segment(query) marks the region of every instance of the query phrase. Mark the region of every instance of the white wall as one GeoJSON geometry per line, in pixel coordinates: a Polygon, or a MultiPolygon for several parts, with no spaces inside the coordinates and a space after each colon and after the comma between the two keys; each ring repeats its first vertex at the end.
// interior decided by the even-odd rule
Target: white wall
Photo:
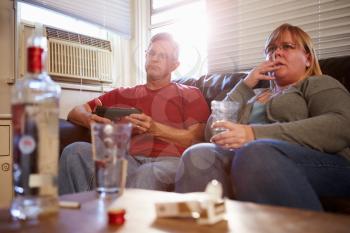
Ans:
{"type": "Polygon", "coordinates": [[[1,186],[0,197],[0,208],[9,207],[13,192],[12,191],[12,153],[11,128],[10,111],[10,92],[11,86],[7,83],[14,79],[15,74],[14,73],[15,69],[14,64],[15,59],[14,56],[15,35],[14,37],[15,22],[14,18],[15,16],[13,6],[13,1],[7,0],[1,0],[0,3],[0,126],[1,130],[0,143],[0,166],[4,168],[8,166],[9,170],[1,169],[0,172],[0,182],[1,186]]]}
{"type": "Polygon", "coordinates": [[[14,79],[15,73],[15,54],[14,50],[15,40],[15,16],[13,6],[13,1],[9,0],[2,0],[0,3],[0,58],[0,114],[6,114],[10,113],[10,95],[11,85],[7,83],[14,79]]]}
{"type": "Polygon", "coordinates": [[[83,104],[92,99],[97,97],[101,94],[97,92],[84,91],[74,90],[69,90],[63,89],[61,94],[60,105],[60,118],[62,119],[66,119],[69,112],[73,107],[79,105],[83,104]]]}

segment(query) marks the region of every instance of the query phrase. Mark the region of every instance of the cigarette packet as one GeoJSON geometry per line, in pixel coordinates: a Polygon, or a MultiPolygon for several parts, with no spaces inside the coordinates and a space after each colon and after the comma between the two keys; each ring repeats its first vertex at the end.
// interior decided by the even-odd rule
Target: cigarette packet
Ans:
{"type": "Polygon", "coordinates": [[[79,209],[80,207],[80,203],[75,201],[59,201],[59,206],[62,208],[66,208],[79,209]]]}

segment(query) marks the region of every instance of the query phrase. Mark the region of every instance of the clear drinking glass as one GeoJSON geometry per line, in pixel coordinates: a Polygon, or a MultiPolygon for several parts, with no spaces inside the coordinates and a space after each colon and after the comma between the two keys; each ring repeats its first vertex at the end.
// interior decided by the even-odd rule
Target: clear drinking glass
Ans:
{"type": "Polygon", "coordinates": [[[104,124],[96,123],[91,124],[92,144],[92,148],[95,170],[96,191],[101,195],[122,193],[125,187],[126,182],[127,164],[127,160],[124,158],[127,156],[128,152],[132,126],[130,123],[104,124]]]}
{"type": "MultiPolygon", "coordinates": [[[[217,101],[215,100],[211,102],[212,117],[212,121],[213,123],[219,121],[227,121],[236,122],[237,120],[237,112],[239,107],[239,103],[237,102],[223,100],[225,101],[217,101]]],[[[212,134],[214,135],[223,132],[227,130],[228,129],[220,127],[218,128],[212,128],[212,134]]]]}

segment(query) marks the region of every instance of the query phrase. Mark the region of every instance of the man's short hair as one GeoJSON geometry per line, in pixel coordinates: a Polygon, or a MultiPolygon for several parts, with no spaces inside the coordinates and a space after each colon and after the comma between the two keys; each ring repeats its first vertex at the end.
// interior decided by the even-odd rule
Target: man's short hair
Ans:
{"type": "Polygon", "coordinates": [[[165,41],[171,44],[171,45],[173,49],[173,59],[177,61],[179,57],[179,48],[178,43],[174,40],[172,35],[169,33],[164,32],[162,33],[158,33],[152,37],[150,41],[150,45],[155,42],[158,41],[165,41]]]}

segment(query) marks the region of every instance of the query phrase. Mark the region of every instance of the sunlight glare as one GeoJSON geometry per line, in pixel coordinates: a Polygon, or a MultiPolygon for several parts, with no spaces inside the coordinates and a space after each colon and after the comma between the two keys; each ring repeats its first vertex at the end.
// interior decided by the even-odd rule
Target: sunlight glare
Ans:
{"type": "Polygon", "coordinates": [[[205,1],[201,1],[200,4],[192,4],[181,10],[181,18],[177,18],[174,23],[151,30],[153,35],[157,33],[166,31],[172,34],[174,38],[180,45],[180,65],[174,73],[174,78],[185,77],[192,77],[197,78],[201,75],[207,73],[207,21],[205,1]]]}

